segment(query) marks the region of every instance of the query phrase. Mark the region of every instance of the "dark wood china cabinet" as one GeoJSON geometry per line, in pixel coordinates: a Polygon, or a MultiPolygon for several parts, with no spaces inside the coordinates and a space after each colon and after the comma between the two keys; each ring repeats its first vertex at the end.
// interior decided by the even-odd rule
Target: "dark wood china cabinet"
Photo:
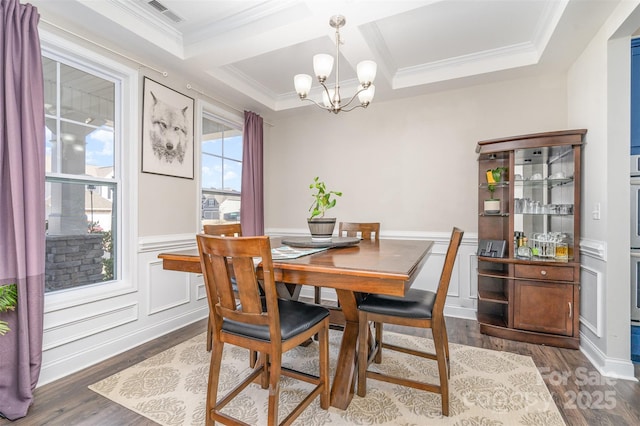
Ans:
{"type": "Polygon", "coordinates": [[[579,250],[580,234],[581,155],[586,129],[539,133],[477,142],[478,164],[478,305],[477,316],[482,333],[513,340],[577,349],[579,345],[580,255],[579,250]],[[499,200],[499,204],[485,210],[486,199],[499,200]]]}

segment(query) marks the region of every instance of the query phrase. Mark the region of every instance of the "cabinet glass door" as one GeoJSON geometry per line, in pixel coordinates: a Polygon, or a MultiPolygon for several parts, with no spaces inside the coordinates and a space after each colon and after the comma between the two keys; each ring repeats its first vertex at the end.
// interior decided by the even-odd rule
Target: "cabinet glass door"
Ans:
{"type": "Polygon", "coordinates": [[[513,172],[514,192],[513,212],[514,216],[514,256],[520,258],[530,258],[536,260],[565,261],[573,259],[574,201],[574,167],[572,146],[557,146],[515,150],[515,167],[513,172]]]}

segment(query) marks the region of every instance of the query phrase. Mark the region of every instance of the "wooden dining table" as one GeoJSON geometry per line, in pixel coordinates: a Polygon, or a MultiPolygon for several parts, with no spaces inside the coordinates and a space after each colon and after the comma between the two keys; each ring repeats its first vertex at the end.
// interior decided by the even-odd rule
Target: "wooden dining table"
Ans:
{"type": "MultiPolygon", "coordinates": [[[[382,239],[377,242],[370,240],[362,240],[358,244],[346,247],[334,248],[298,258],[273,261],[276,282],[284,283],[285,289],[279,291],[282,297],[298,298],[300,285],[318,286],[335,289],[344,318],[345,325],[331,390],[331,405],[340,409],[346,409],[353,398],[357,369],[358,316],[357,299],[361,293],[373,293],[398,296],[403,296],[410,287],[429,256],[433,245],[433,241],[421,240],[382,239]]],[[[201,273],[200,261],[197,249],[161,253],[157,256],[163,260],[163,268],[168,270],[201,273]]],[[[280,238],[271,238],[272,247],[282,246],[280,238]]]]}

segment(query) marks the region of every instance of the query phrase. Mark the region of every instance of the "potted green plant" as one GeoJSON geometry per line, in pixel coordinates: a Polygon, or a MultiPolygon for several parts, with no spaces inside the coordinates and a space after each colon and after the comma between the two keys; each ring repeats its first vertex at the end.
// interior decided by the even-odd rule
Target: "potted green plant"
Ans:
{"type": "MultiPolygon", "coordinates": [[[[17,288],[16,284],[9,284],[0,286],[0,313],[6,312],[10,310],[15,310],[17,303],[17,288]]],[[[4,335],[10,330],[6,321],[0,320],[0,335],[4,335]]]]}
{"type": "Polygon", "coordinates": [[[336,221],[336,217],[332,218],[325,217],[326,211],[332,208],[336,205],[336,197],[342,196],[342,192],[338,191],[333,191],[327,190],[325,182],[319,180],[319,177],[315,177],[313,182],[308,187],[315,191],[312,195],[314,199],[309,209],[311,215],[307,220],[312,239],[312,241],[330,241],[332,236],[336,221]]]}
{"type": "Polygon", "coordinates": [[[503,178],[507,171],[507,167],[498,167],[496,168],[487,170],[486,174],[488,183],[487,188],[490,193],[490,198],[484,201],[484,210],[486,214],[499,214],[501,209],[500,199],[494,197],[494,193],[496,189],[496,184],[502,182],[503,178]]]}

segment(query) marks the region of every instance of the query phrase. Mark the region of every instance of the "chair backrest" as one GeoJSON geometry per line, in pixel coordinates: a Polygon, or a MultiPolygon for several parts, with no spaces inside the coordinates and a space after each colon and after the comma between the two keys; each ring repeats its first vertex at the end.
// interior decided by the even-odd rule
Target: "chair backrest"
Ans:
{"type": "Polygon", "coordinates": [[[368,223],[346,222],[339,222],[339,231],[338,236],[341,237],[345,236],[350,237],[359,237],[363,239],[372,239],[375,241],[379,241],[380,223],[378,222],[368,223]]]}
{"type": "Polygon", "coordinates": [[[250,326],[268,326],[272,342],[280,338],[280,326],[278,310],[277,293],[273,271],[270,241],[268,236],[230,238],[203,234],[197,234],[197,239],[202,269],[209,303],[210,313],[215,330],[219,333],[224,319],[250,326]],[[261,296],[254,259],[261,257],[262,281],[265,295],[261,296]],[[232,276],[238,289],[236,294],[232,285],[232,276]],[[266,303],[266,312],[263,312],[263,297],[266,303]]]}
{"type": "Polygon", "coordinates": [[[446,298],[458,250],[464,233],[461,229],[454,227],[451,236],[439,282],[432,314],[434,318],[443,316],[443,312],[446,298]]]}
{"type": "Polygon", "coordinates": [[[232,223],[228,224],[219,224],[203,225],[203,232],[208,235],[225,236],[229,237],[238,236],[242,236],[242,231],[240,223],[232,223]]]}

